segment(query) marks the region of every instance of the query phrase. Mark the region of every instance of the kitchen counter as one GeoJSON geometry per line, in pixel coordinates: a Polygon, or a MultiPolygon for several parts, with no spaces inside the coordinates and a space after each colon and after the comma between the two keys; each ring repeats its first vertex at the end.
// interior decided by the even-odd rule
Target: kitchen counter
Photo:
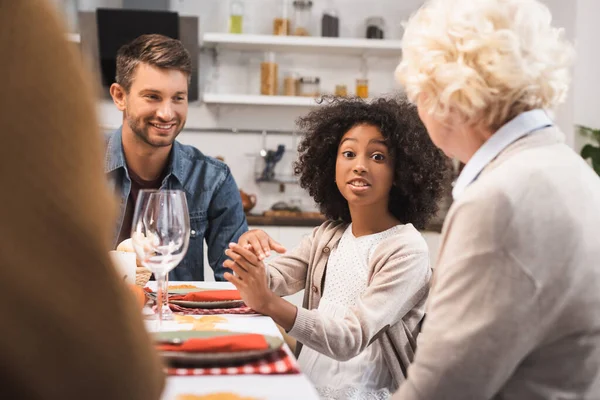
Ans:
{"type": "Polygon", "coordinates": [[[309,227],[315,227],[326,221],[325,217],[321,215],[318,216],[313,213],[310,215],[304,215],[302,213],[294,215],[268,215],[268,216],[257,214],[250,214],[246,215],[248,225],[253,226],[286,226],[309,227]]]}
{"type": "MultiPolygon", "coordinates": [[[[301,214],[279,215],[272,215],[250,214],[246,215],[247,221],[249,226],[277,226],[300,227],[315,227],[326,221],[326,218],[322,215],[318,215],[315,213],[309,213],[309,215],[305,215],[301,214]]],[[[425,227],[424,231],[435,232],[441,232],[442,223],[431,223],[425,227]]]]}

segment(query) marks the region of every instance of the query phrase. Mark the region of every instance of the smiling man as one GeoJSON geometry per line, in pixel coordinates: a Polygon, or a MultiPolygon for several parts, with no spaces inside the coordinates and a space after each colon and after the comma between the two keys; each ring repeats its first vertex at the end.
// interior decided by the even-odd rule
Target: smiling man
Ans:
{"type": "Polygon", "coordinates": [[[169,275],[170,280],[204,280],[203,243],[205,238],[208,248],[208,260],[217,280],[223,280],[225,255],[224,251],[230,242],[237,242],[239,236],[248,229],[237,186],[229,169],[226,165],[201,153],[197,148],[184,145],[175,140],[185,125],[188,109],[188,88],[192,70],[190,57],[180,41],[160,35],[142,35],[120,49],[117,55],[116,82],[111,85],[110,92],[116,106],[123,114],[123,125],[108,138],[105,162],[105,171],[113,188],[120,198],[120,216],[115,226],[113,246],[130,237],[132,219],[138,192],[142,189],[176,189],[185,191],[190,215],[191,231],[190,246],[184,259],[169,275]]]}

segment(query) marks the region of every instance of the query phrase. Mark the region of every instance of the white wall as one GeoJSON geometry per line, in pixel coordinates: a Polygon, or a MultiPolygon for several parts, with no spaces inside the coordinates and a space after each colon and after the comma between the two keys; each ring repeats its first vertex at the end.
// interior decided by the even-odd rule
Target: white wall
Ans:
{"type": "MultiPolygon", "coordinates": [[[[577,4],[580,0],[567,1],[563,0],[542,0],[549,8],[552,14],[555,25],[564,29],[565,35],[569,40],[574,41],[576,32],[577,20],[576,22],[577,8],[577,4]]],[[[567,144],[573,147],[575,144],[575,136],[573,126],[575,107],[575,97],[572,85],[565,103],[558,108],[555,121],[565,134],[567,144]]]]}

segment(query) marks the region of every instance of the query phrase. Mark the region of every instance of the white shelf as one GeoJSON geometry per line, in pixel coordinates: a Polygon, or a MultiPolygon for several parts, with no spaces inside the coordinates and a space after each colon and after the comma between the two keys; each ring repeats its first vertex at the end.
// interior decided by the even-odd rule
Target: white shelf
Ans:
{"type": "Polygon", "coordinates": [[[310,97],[290,96],[277,96],[255,95],[227,94],[205,93],[203,96],[204,103],[209,104],[252,105],[288,106],[297,106],[306,107],[317,106],[319,105],[314,98],[310,97]]]}
{"type": "Polygon", "coordinates": [[[350,38],[334,38],[291,36],[261,35],[217,33],[204,33],[202,47],[242,51],[263,51],[309,53],[322,53],[336,55],[342,55],[392,57],[400,57],[402,41],[397,40],[362,39],[350,38]]]}

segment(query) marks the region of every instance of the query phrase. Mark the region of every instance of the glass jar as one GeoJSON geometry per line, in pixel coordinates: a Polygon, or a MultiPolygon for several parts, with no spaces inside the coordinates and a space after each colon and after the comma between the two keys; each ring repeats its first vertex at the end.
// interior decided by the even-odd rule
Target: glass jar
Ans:
{"type": "Polygon", "coordinates": [[[273,35],[280,35],[285,36],[290,35],[291,26],[290,15],[290,5],[289,0],[281,0],[280,5],[278,16],[274,19],[273,24],[273,35]]]}
{"type": "Polygon", "coordinates": [[[298,93],[300,96],[311,97],[320,97],[320,77],[301,77],[298,81],[298,93]]]}
{"type": "Polygon", "coordinates": [[[368,81],[368,79],[361,78],[356,80],[356,96],[364,99],[368,98],[369,94],[368,81]]]}
{"type": "Polygon", "coordinates": [[[342,85],[336,85],[335,88],[335,96],[342,97],[346,97],[347,95],[347,89],[346,85],[342,85]]]}
{"type": "Polygon", "coordinates": [[[231,4],[229,20],[229,33],[237,34],[241,34],[243,30],[243,14],[244,10],[242,2],[238,0],[234,0],[231,4]]]}
{"type": "Polygon", "coordinates": [[[298,79],[296,74],[294,73],[289,73],[285,75],[283,82],[283,95],[286,96],[297,96],[298,94],[297,87],[298,89],[298,79]]]}
{"type": "Polygon", "coordinates": [[[295,0],[293,3],[294,10],[294,14],[293,27],[294,27],[293,34],[296,36],[311,36],[311,28],[312,10],[313,2],[309,0],[295,0]]]}
{"type": "Polygon", "coordinates": [[[323,12],[321,23],[321,37],[339,37],[339,19],[337,11],[334,9],[328,9],[323,12]]]}
{"type": "Polygon", "coordinates": [[[384,19],[381,17],[370,17],[366,19],[366,39],[384,39],[384,35],[385,25],[384,19]]]}
{"type": "Polygon", "coordinates": [[[273,52],[265,53],[265,60],[261,64],[261,84],[260,91],[261,95],[277,95],[278,91],[278,65],[275,61],[275,55],[273,52]]]}

